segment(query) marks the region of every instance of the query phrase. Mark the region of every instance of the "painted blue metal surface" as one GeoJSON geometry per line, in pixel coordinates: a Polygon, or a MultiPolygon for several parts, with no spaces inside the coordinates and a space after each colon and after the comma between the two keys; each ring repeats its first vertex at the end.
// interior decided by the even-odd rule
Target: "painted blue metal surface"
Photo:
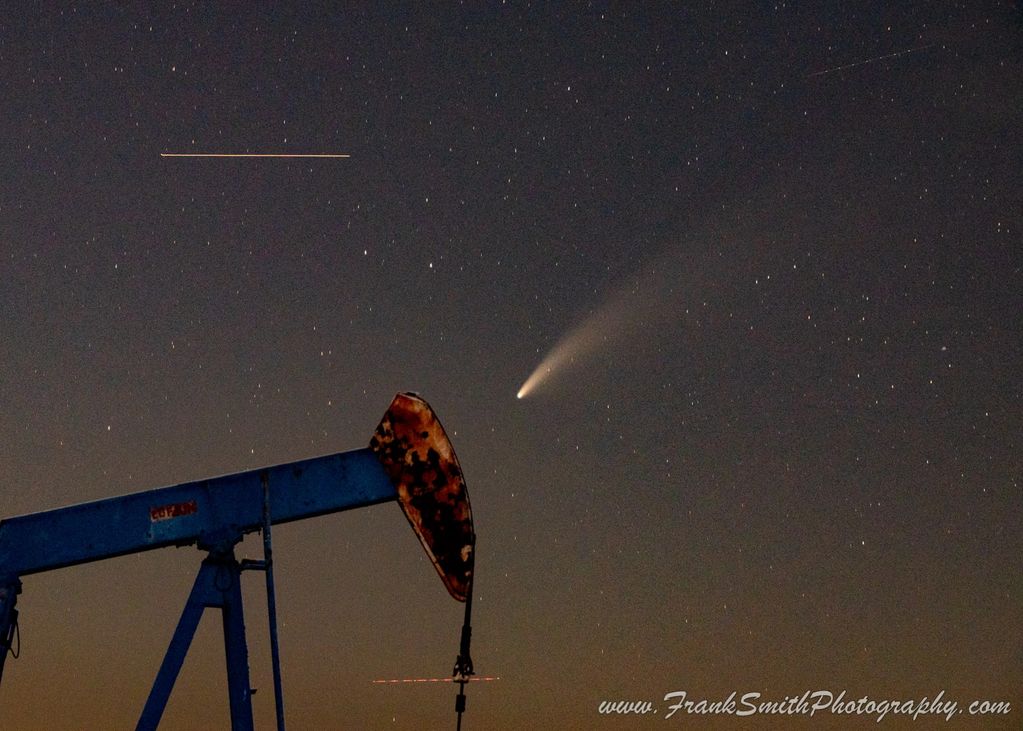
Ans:
{"type": "Polygon", "coordinates": [[[144,708],[135,731],[156,731],[193,637],[205,608],[221,608],[228,680],[228,689],[233,731],[250,731],[253,727],[253,719],[247,647],[245,633],[240,582],[241,574],[240,567],[232,552],[210,556],[204,560],[144,708]]]}
{"type": "Polygon", "coordinates": [[[0,583],[0,679],[2,679],[4,666],[8,654],[16,654],[21,650],[14,650],[14,643],[17,632],[17,623],[18,611],[16,607],[17,596],[21,590],[21,582],[15,578],[10,578],[4,583],[0,583]]]}
{"type": "Polygon", "coordinates": [[[0,521],[0,581],[49,570],[172,545],[198,544],[205,549],[236,542],[241,535],[261,529],[263,518],[262,474],[268,475],[272,521],[277,524],[397,499],[395,489],[374,453],[367,448],[208,479],[11,518],[0,521]]]}

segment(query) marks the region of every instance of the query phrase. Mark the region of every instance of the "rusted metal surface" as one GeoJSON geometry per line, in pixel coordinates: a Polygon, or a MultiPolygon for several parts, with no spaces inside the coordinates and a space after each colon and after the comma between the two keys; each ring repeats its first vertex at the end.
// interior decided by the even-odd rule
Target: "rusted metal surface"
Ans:
{"type": "Polygon", "coordinates": [[[465,483],[457,457],[440,423],[429,404],[415,394],[401,392],[394,399],[377,428],[370,445],[397,490],[400,505],[451,595],[459,601],[465,601],[470,591],[473,569],[475,536],[470,505],[465,483]]]}

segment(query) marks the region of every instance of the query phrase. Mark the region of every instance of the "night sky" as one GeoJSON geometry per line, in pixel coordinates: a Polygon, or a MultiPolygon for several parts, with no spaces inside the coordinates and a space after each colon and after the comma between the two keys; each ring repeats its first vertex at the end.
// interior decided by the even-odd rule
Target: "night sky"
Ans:
{"type": "MultiPolygon", "coordinates": [[[[1023,721],[1023,338],[1023,13],[1013,2],[546,5],[174,5],[155,12],[96,4],[21,4],[0,15],[0,510],[4,517],[364,446],[396,391],[419,391],[439,413],[464,467],[478,531],[473,647],[476,672],[502,679],[470,686],[465,728],[1019,728],[1023,721]],[[880,699],[1010,700],[1009,716],[910,721],[904,719],[664,717],[672,690],[712,700],[753,691],[775,700],[821,689],[880,699]],[[350,159],[161,159],[160,152],[350,153],[350,159]],[[574,351],[521,401],[515,395],[545,355],[567,342],[574,351]],[[599,702],[652,700],[658,713],[629,719],[599,715],[599,702]]],[[[278,608],[289,729],[453,728],[452,685],[378,686],[371,679],[449,676],[462,619],[396,505],[387,504],[279,527],[274,531],[278,608]]],[[[27,577],[20,597],[22,658],[7,661],[0,698],[3,729],[133,728],[203,555],[181,547],[27,577]]],[[[163,729],[225,728],[229,721],[219,617],[207,613],[169,704],[163,729]]],[[[272,728],[273,702],[262,576],[246,574],[245,595],[256,722],[272,728]]],[[[238,553],[261,557],[256,535],[238,553]]]]}

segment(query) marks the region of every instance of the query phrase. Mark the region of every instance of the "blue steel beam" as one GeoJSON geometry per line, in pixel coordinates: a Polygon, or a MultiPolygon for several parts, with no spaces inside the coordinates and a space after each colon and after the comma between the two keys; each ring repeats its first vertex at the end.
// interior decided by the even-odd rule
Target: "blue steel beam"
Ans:
{"type": "Polygon", "coordinates": [[[262,475],[268,475],[272,523],[278,524],[393,500],[397,497],[396,490],[374,453],[367,448],[152,490],[7,519],[0,522],[0,580],[173,545],[183,546],[198,543],[200,547],[211,548],[225,542],[232,545],[240,535],[262,528],[264,501],[262,475]]]}

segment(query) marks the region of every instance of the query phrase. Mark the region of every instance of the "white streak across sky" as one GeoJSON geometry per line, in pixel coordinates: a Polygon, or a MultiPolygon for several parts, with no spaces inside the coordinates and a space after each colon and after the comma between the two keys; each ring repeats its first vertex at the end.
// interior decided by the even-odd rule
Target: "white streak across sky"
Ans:
{"type": "Polygon", "coordinates": [[[162,152],[159,157],[168,158],[349,158],[350,154],[340,153],[178,153],[162,152]]]}
{"type": "Polygon", "coordinates": [[[807,75],[806,78],[810,78],[848,69],[872,63],[883,60],[890,59],[917,52],[929,49],[936,45],[935,42],[927,45],[911,48],[858,61],[821,70],[807,75]]]}

